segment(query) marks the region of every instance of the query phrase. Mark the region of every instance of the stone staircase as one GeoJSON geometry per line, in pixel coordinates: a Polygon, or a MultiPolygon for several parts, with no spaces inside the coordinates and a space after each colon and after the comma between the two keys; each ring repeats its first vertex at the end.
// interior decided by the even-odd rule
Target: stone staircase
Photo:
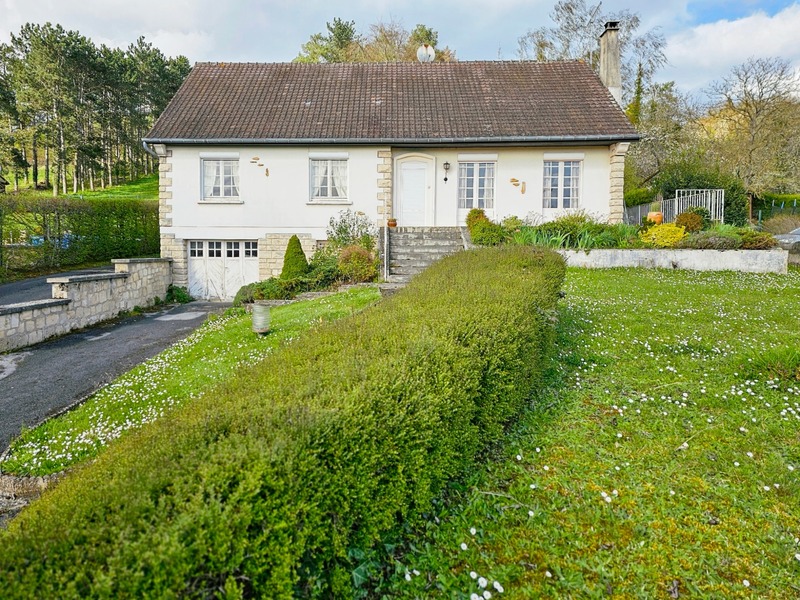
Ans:
{"type": "Polygon", "coordinates": [[[388,274],[387,283],[405,283],[439,259],[467,248],[466,232],[457,227],[398,227],[388,229],[388,274]]]}

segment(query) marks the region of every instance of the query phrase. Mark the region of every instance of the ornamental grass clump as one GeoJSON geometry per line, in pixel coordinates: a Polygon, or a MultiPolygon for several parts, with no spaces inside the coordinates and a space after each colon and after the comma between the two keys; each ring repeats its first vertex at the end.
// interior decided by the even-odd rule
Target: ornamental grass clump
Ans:
{"type": "Polygon", "coordinates": [[[553,315],[565,272],[563,259],[553,253],[522,246],[459,253],[436,263],[392,297],[351,318],[325,325],[229,378],[180,410],[121,440],[91,464],[75,472],[0,531],[0,581],[5,597],[338,597],[353,597],[357,557],[421,518],[450,483],[474,471],[489,447],[504,438],[505,428],[529,402],[540,382],[553,339],[553,315]]]}

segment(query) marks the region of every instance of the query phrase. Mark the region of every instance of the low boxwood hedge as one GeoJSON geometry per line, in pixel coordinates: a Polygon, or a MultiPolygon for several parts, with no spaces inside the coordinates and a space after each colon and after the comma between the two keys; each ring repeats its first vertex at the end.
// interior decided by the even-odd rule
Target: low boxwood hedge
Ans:
{"type": "Polygon", "coordinates": [[[78,470],[11,522],[8,531],[0,533],[0,581],[4,597],[349,597],[353,595],[350,558],[355,550],[372,548],[388,533],[427,510],[449,482],[466,475],[503,436],[505,426],[526,406],[541,379],[544,357],[552,343],[554,308],[565,270],[562,258],[548,251],[523,247],[475,250],[444,259],[416,278],[405,290],[352,318],[322,326],[234,379],[226,381],[171,418],[158,421],[118,443],[94,463],[78,470]]]}

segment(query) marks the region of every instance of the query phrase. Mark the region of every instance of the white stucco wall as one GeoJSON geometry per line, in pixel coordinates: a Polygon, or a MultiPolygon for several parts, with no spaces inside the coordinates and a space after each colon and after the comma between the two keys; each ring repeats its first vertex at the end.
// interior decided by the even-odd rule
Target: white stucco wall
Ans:
{"type": "MultiPolygon", "coordinates": [[[[330,219],[346,209],[364,214],[380,227],[388,217],[398,217],[398,225],[403,226],[399,206],[398,180],[404,160],[425,162],[426,184],[425,226],[461,226],[468,211],[458,209],[458,161],[495,161],[495,207],[487,216],[497,221],[512,215],[535,222],[548,221],[564,213],[563,209],[543,209],[543,169],[545,160],[583,160],[578,208],[603,221],[609,217],[611,196],[615,189],[611,178],[613,152],[607,147],[521,148],[445,148],[423,149],[364,146],[295,147],[291,146],[170,146],[160,165],[160,211],[162,256],[173,260],[173,277],[176,285],[190,285],[188,241],[259,241],[259,280],[280,273],[286,241],[291,234],[298,234],[308,255],[312,255],[317,241],[326,239],[330,219]],[[332,203],[310,202],[310,160],[324,153],[346,155],[348,162],[348,200],[332,203]],[[203,159],[239,158],[239,198],[234,201],[208,201],[202,198],[202,163],[203,159]],[[446,161],[451,165],[446,183],[443,166],[446,161]]],[[[618,191],[615,203],[621,204],[621,186],[618,191]]],[[[416,193],[421,184],[417,170],[416,193]]]]}
{"type": "Polygon", "coordinates": [[[172,153],[170,160],[172,181],[171,226],[162,227],[162,234],[173,234],[180,239],[257,239],[273,233],[304,233],[323,240],[330,219],[346,209],[363,213],[378,223],[378,148],[270,147],[204,147],[170,146],[172,153]],[[348,154],[349,186],[347,202],[332,204],[311,203],[309,196],[309,156],[311,152],[344,152],[348,154]],[[239,203],[210,203],[202,199],[201,184],[201,159],[239,156],[239,203]]]}
{"type": "Polygon", "coordinates": [[[435,226],[454,226],[458,224],[458,159],[482,161],[496,156],[495,209],[487,212],[493,219],[499,221],[510,215],[541,221],[551,220],[564,213],[563,209],[543,209],[543,167],[545,159],[582,159],[583,163],[580,203],[578,208],[601,220],[607,220],[609,213],[610,187],[609,183],[610,163],[608,147],[572,147],[566,148],[514,148],[413,150],[395,149],[394,154],[395,161],[402,160],[404,156],[431,157],[435,163],[435,226]],[[444,181],[445,172],[443,166],[446,161],[451,165],[448,175],[448,182],[444,181]],[[516,179],[519,185],[515,186],[511,179],[516,179]]]}

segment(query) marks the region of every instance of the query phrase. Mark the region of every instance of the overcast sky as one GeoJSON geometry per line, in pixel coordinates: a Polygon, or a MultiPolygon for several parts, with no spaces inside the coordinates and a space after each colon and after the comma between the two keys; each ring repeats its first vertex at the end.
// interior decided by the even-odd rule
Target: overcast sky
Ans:
{"type": "MultiPolygon", "coordinates": [[[[292,60],[312,33],[324,32],[326,23],[336,17],[355,21],[358,31],[365,31],[372,22],[396,20],[409,29],[421,22],[439,32],[439,46],[450,46],[460,60],[516,59],[518,38],[530,29],[551,24],[549,16],[555,0],[323,0],[0,0],[0,41],[5,42],[27,22],[56,23],[89,37],[97,44],[124,47],[142,35],[169,56],[186,55],[191,62],[214,61],[282,62],[292,60]]],[[[800,68],[800,2],[785,0],[663,0],[646,2],[602,0],[603,13],[626,8],[641,15],[643,31],[657,26],[666,37],[669,64],[656,78],[665,81],[674,80],[682,89],[698,92],[750,57],[781,56],[800,68]]]]}

